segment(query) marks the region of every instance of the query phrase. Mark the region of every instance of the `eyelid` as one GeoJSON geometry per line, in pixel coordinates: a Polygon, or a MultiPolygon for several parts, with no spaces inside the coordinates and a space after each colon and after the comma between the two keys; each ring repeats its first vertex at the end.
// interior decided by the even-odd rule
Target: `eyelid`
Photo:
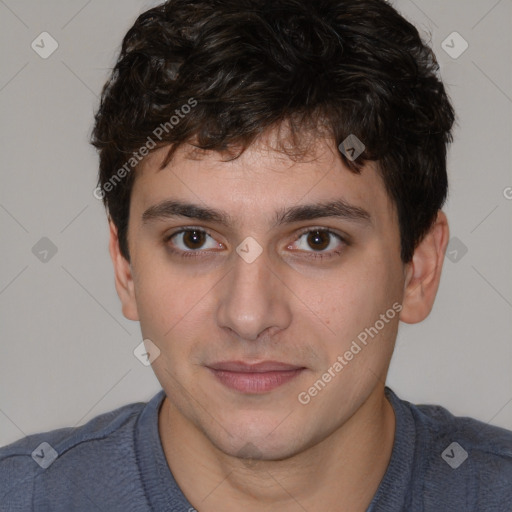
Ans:
{"type": "Polygon", "coordinates": [[[314,226],[312,227],[308,227],[304,228],[297,233],[294,242],[301,238],[304,234],[317,231],[327,233],[334,236],[340,240],[343,244],[349,245],[350,239],[348,236],[330,228],[318,226],[314,226]]]}
{"type": "Polygon", "coordinates": [[[348,235],[346,235],[333,228],[332,228],[325,226],[317,225],[319,226],[308,226],[303,228],[298,231],[300,237],[303,233],[307,233],[313,231],[318,231],[327,232],[339,237],[343,239],[348,238],[348,235]]]}
{"type": "MultiPolygon", "coordinates": [[[[293,242],[287,244],[286,247],[289,248],[292,244],[296,242],[305,234],[312,232],[318,231],[326,233],[335,237],[341,242],[342,246],[346,246],[350,245],[350,237],[330,228],[322,226],[308,226],[295,233],[293,242]]],[[[167,244],[174,237],[179,234],[191,231],[198,231],[203,233],[215,240],[217,244],[223,248],[227,246],[223,243],[218,241],[214,235],[206,228],[197,226],[183,226],[164,236],[164,243],[167,244]]],[[[293,252],[298,252],[307,254],[309,258],[327,259],[340,254],[340,248],[327,251],[317,251],[313,250],[309,251],[298,249],[293,250],[293,252]]],[[[196,257],[207,256],[210,252],[220,252],[214,249],[199,249],[186,251],[175,247],[168,250],[178,255],[196,257]]]]}
{"type": "Polygon", "coordinates": [[[164,240],[167,241],[171,239],[172,237],[184,232],[193,231],[199,231],[204,233],[213,238],[215,238],[212,234],[207,228],[196,226],[182,226],[178,228],[174,228],[174,230],[169,233],[164,234],[164,240]]]}
{"type": "MultiPolygon", "coordinates": [[[[177,228],[173,231],[165,235],[163,240],[165,244],[168,244],[172,239],[178,235],[192,231],[197,231],[203,233],[212,239],[220,246],[225,249],[225,244],[218,241],[216,237],[205,228],[196,226],[186,226],[184,227],[177,228]]],[[[201,249],[191,250],[185,251],[177,248],[172,250],[178,253],[200,253],[209,252],[214,249],[201,249]]]]}

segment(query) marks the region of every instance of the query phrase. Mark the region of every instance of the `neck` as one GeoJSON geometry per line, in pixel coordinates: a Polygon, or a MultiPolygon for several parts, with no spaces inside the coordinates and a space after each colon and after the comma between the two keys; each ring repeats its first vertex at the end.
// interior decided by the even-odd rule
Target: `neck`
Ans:
{"type": "Polygon", "coordinates": [[[277,507],[283,512],[291,512],[317,509],[320,502],[324,510],[351,511],[366,511],[383,477],[390,459],[394,439],[395,419],[392,407],[385,397],[383,385],[372,393],[368,399],[350,419],[326,438],[289,458],[276,461],[246,461],[227,455],[216,448],[203,433],[191,423],[165,398],[159,413],[159,430],[166,459],[176,481],[191,503],[202,512],[225,511],[259,512],[277,507]]]}
{"type": "Polygon", "coordinates": [[[379,386],[351,418],[326,438],[285,460],[269,461],[247,461],[227,455],[216,448],[203,433],[190,422],[165,398],[159,413],[159,430],[166,459],[176,481],[191,503],[202,512],[225,511],[259,512],[279,507],[281,512],[291,512],[317,509],[320,502],[324,510],[351,511],[366,511],[383,477],[390,459],[394,439],[395,419],[392,407],[384,396],[384,386],[379,386]]]}

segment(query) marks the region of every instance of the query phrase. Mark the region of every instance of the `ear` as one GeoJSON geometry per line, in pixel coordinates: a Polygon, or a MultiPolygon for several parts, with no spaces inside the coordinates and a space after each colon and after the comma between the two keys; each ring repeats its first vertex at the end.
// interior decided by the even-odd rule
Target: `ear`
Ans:
{"type": "Polygon", "coordinates": [[[449,229],[446,215],[440,209],[434,224],[415,250],[412,261],[406,265],[406,275],[404,289],[403,309],[400,313],[400,320],[407,323],[418,323],[425,319],[430,313],[438,290],[445,253],[449,238],[449,229]]]}
{"type": "Polygon", "coordinates": [[[109,221],[110,233],[109,249],[114,268],[115,278],[115,285],[117,292],[122,304],[122,311],[124,316],[129,319],[135,321],[139,320],[135,298],[134,286],[130,264],[121,253],[119,243],[117,228],[111,220],[109,221]]]}

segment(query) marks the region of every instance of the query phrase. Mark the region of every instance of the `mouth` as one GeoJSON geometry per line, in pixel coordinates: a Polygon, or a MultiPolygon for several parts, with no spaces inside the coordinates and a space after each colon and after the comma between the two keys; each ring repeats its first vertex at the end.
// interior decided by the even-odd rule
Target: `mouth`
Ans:
{"type": "Polygon", "coordinates": [[[252,394],[256,394],[268,392],[289,382],[301,374],[307,368],[274,361],[265,361],[255,364],[247,363],[240,361],[225,361],[206,366],[219,382],[229,388],[243,393],[252,394]]]}

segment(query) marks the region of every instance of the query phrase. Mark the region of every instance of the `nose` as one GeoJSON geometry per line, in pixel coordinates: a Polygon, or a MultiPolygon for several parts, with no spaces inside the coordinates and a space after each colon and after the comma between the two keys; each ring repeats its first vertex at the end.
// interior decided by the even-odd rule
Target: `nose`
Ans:
{"type": "Polygon", "coordinates": [[[268,258],[263,253],[250,263],[235,254],[232,270],[222,282],[217,312],[217,320],[220,327],[230,330],[243,340],[254,341],[265,332],[277,332],[288,327],[291,321],[290,296],[290,291],[276,269],[271,268],[268,258]]]}

